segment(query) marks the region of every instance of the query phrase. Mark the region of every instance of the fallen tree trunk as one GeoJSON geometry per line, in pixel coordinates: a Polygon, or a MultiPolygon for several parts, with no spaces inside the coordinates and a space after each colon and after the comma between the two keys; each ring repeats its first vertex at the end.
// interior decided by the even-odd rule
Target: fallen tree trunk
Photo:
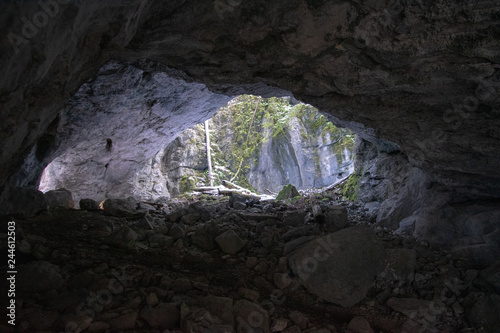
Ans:
{"type": "Polygon", "coordinates": [[[329,190],[333,189],[337,187],[349,179],[353,174],[351,174],[348,176],[325,188],[326,191],[329,190]]]}

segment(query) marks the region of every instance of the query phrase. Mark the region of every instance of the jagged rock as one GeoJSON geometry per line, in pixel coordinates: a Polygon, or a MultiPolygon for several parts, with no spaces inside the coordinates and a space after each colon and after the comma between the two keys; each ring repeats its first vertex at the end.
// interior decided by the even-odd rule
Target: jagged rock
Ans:
{"type": "Polygon", "coordinates": [[[293,326],[292,326],[282,331],[282,333],[301,333],[302,331],[299,326],[295,325],[293,326]]]}
{"type": "Polygon", "coordinates": [[[273,280],[276,286],[280,289],[284,289],[291,285],[291,281],[292,282],[291,278],[288,273],[275,273],[273,276],[273,280]]]}
{"type": "Polygon", "coordinates": [[[43,193],[35,189],[20,187],[9,188],[8,197],[1,205],[0,210],[4,211],[7,214],[22,218],[27,218],[32,217],[47,209],[47,204],[46,199],[43,193]]]}
{"type": "Polygon", "coordinates": [[[387,266],[384,272],[381,273],[385,279],[393,281],[410,282],[414,280],[415,275],[416,259],[416,255],[415,250],[401,249],[387,249],[387,266]]]}
{"type": "Polygon", "coordinates": [[[296,239],[290,241],[285,244],[283,250],[283,255],[285,256],[289,254],[293,251],[298,247],[313,240],[317,238],[316,236],[303,236],[296,239]]]}
{"type": "Polygon", "coordinates": [[[247,201],[248,197],[237,193],[231,193],[231,195],[229,199],[229,206],[236,209],[235,204],[239,203],[241,207],[241,203],[242,204],[245,206],[246,209],[247,205],[247,201]]]}
{"type": "Polygon", "coordinates": [[[215,247],[214,239],[214,235],[217,231],[216,227],[210,225],[206,225],[199,229],[191,236],[191,240],[193,244],[199,247],[203,250],[208,251],[213,250],[215,247]]]}
{"type": "Polygon", "coordinates": [[[412,318],[420,314],[424,314],[429,312],[431,302],[430,301],[414,298],[391,298],[387,301],[387,305],[393,309],[404,314],[406,317],[412,318]]]}
{"type": "Polygon", "coordinates": [[[226,324],[219,318],[215,316],[205,309],[195,308],[191,309],[186,309],[183,311],[187,312],[183,317],[181,326],[182,332],[191,333],[203,333],[207,332],[214,333],[236,333],[232,325],[226,324]]]}
{"type": "Polygon", "coordinates": [[[179,324],[180,320],[180,313],[178,308],[176,304],[170,303],[161,303],[154,307],[148,305],[143,309],[140,312],[139,316],[145,320],[150,326],[154,328],[167,329],[173,329],[179,324]]]}
{"type": "Polygon", "coordinates": [[[57,312],[53,311],[45,311],[40,309],[32,308],[26,308],[20,310],[18,315],[26,321],[29,325],[29,329],[33,331],[47,331],[52,328],[52,326],[60,316],[57,312]]]}
{"type": "Polygon", "coordinates": [[[62,287],[65,281],[59,272],[60,271],[59,267],[46,261],[34,261],[17,266],[16,286],[21,294],[43,293],[44,292],[55,289],[56,290],[62,287]]]}
{"type": "Polygon", "coordinates": [[[110,326],[108,323],[100,321],[96,321],[92,322],[88,329],[88,332],[91,333],[99,333],[107,330],[110,326]]]}
{"type": "Polygon", "coordinates": [[[212,314],[220,318],[223,322],[228,324],[234,327],[233,305],[233,301],[231,298],[225,297],[207,296],[201,300],[201,304],[212,314]]]}
{"type": "Polygon", "coordinates": [[[144,216],[146,212],[137,211],[138,203],[135,199],[131,198],[126,199],[107,199],[100,203],[100,207],[103,211],[105,215],[113,216],[118,217],[123,217],[136,218],[144,216]]]}
{"type": "Polygon", "coordinates": [[[280,332],[284,330],[288,325],[288,319],[284,318],[278,318],[273,321],[273,322],[270,329],[271,329],[271,332],[280,332]]]}
{"type": "Polygon", "coordinates": [[[492,294],[490,295],[485,295],[481,297],[470,307],[466,309],[466,315],[469,321],[477,327],[483,327],[486,332],[500,332],[500,295],[496,294],[492,294]]]}
{"type": "Polygon", "coordinates": [[[61,320],[61,321],[65,330],[68,331],[78,333],[82,332],[89,328],[93,320],[94,319],[90,316],[86,315],[80,316],[82,315],[67,314],[66,315],[65,314],[61,320]]]}
{"type": "Polygon", "coordinates": [[[242,239],[232,230],[228,230],[215,238],[215,240],[223,252],[227,254],[235,254],[239,251],[245,246],[246,242],[242,239]]]}
{"type": "Polygon", "coordinates": [[[346,227],[348,223],[348,219],[347,210],[345,206],[337,205],[339,206],[330,206],[325,214],[326,216],[326,221],[327,223],[332,225],[337,229],[342,229],[346,227]]]}
{"type": "Polygon", "coordinates": [[[112,234],[109,236],[108,241],[114,245],[126,248],[133,248],[139,236],[134,230],[128,227],[121,227],[112,234]]]}
{"type": "Polygon", "coordinates": [[[132,330],[135,328],[138,316],[138,312],[129,312],[124,314],[123,314],[116,317],[108,320],[107,322],[112,330],[115,331],[132,330]]]}
{"type": "Polygon", "coordinates": [[[171,288],[174,292],[179,293],[185,293],[193,289],[193,286],[191,280],[186,278],[178,278],[172,283],[171,288]]]}
{"type": "Polygon", "coordinates": [[[347,327],[348,331],[354,333],[374,333],[373,329],[371,328],[370,324],[365,318],[358,316],[352,319],[349,323],[347,327]]]}
{"type": "Polygon", "coordinates": [[[49,191],[44,194],[49,210],[50,209],[60,208],[67,209],[73,208],[75,207],[71,192],[63,188],[49,191]]]}
{"type": "Polygon", "coordinates": [[[306,329],[309,323],[309,320],[302,312],[298,311],[294,311],[289,314],[289,316],[290,320],[301,329],[306,329]]]}
{"type": "Polygon", "coordinates": [[[288,211],[283,214],[282,222],[284,226],[298,226],[303,224],[307,215],[307,213],[303,211],[288,211]]]}
{"type": "Polygon", "coordinates": [[[281,190],[276,197],[276,200],[284,200],[293,198],[297,196],[300,196],[300,194],[297,190],[296,187],[290,184],[285,186],[281,190]]]}
{"type": "Polygon", "coordinates": [[[236,330],[237,333],[243,333],[250,332],[259,331],[263,333],[270,333],[270,321],[269,316],[267,311],[258,305],[249,301],[245,300],[238,300],[234,305],[234,314],[236,330]]]}
{"type": "Polygon", "coordinates": [[[95,210],[99,210],[99,205],[95,200],[86,198],[88,199],[81,199],[79,203],[79,205],[80,209],[85,210],[93,211],[95,210]]]}
{"type": "Polygon", "coordinates": [[[295,274],[299,276],[300,283],[321,299],[348,307],[352,306],[362,300],[373,285],[375,276],[381,272],[384,267],[385,250],[375,234],[370,228],[360,226],[345,229],[314,240],[299,248],[289,256],[289,264],[295,274]]]}
{"type": "Polygon", "coordinates": [[[170,229],[168,235],[174,238],[175,239],[183,238],[185,236],[185,232],[183,227],[177,224],[173,226],[170,229]]]}
{"type": "Polygon", "coordinates": [[[235,202],[232,207],[237,210],[244,210],[248,207],[247,206],[245,203],[239,202],[235,202]]]}
{"type": "Polygon", "coordinates": [[[500,294],[500,261],[499,259],[496,263],[485,269],[481,271],[480,275],[482,279],[492,287],[493,287],[496,292],[500,294]]]}

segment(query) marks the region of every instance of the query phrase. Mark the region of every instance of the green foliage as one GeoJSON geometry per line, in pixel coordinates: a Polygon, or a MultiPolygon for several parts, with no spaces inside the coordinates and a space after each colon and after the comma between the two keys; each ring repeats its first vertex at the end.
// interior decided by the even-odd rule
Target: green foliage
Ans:
{"type": "Polygon", "coordinates": [[[196,182],[194,178],[195,177],[185,175],[181,177],[181,178],[179,181],[179,188],[181,193],[191,192],[196,186],[196,182]]]}
{"type": "Polygon", "coordinates": [[[299,198],[300,196],[300,194],[297,189],[292,185],[290,184],[283,187],[283,188],[278,194],[276,198],[276,200],[284,200],[293,198],[298,196],[299,198]]]}
{"type": "Polygon", "coordinates": [[[360,176],[357,174],[352,174],[342,187],[342,194],[345,198],[349,200],[354,201],[357,199],[357,194],[359,187],[360,180],[360,176]]]}
{"type": "MultiPolygon", "coordinates": [[[[211,127],[211,145],[214,185],[220,185],[222,180],[229,180],[236,174],[241,162],[241,169],[234,182],[243,187],[253,190],[245,176],[253,165],[258,164],[259,153],[262,146],[269,138],[287,137],[294,118],[301,122],[306,130],[301,127],[301,135],[305,142],[310,139],[311,144],[317,144],[317,140],[312,138],[322,137],[324,142],[332,142],[329,148],[341,161],[346,147],[351,152],[354,145],[354,135],[348,130],[335,127],[326,117],[318,113],[318,110],[310,105],[300,103],[292,105],[289,98],[273,98],[265,99],[250,95],[242,95],[237,97],[216,113],[213,120],[217,125],[211,127]]],[[[208,184],[208,176],[202,172],[195,171],[196,176],[206,180],[208,184]]],[[[319,157],[315,159],[317,170],[321,168],[319,157]]],[[[204,126],[201,124],[195,129],[200,132],[204,132],[204,126]]]]}

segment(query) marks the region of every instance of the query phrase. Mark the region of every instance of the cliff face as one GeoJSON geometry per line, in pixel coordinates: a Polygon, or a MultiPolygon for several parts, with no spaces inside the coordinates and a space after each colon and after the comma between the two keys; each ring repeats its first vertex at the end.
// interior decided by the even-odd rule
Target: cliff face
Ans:
{"type": "Polygon", "coordinates": [[[59,120],[54,131],[54,144],[40,163],[35,153],[40,146],[36,146],[17,177],[16,185],[21,186],[38,183],[43,168],[50,162],[41,179],[40,187],[42,191],[63,187],[72,191],[76,202],[82,198],[92,198],[99,201],[108,198],[118,198],[134,196],[146,199],[155,199],[161,196],[168,196],[168,190],[164,181],[156,181],[152,175],[156,174],[161,177],[159,152],[194,122],[199,123],[210,117],[217,109],[228,102],[229,97],[210,93],[203,84],[188,83],[174,71],[165,71],[154,64],[147,62],[138,67],[111,63],[102,68],[97,78],[83,85],[74,97],[68,101],[59,114],[59,120]]]}
{"type": "MultiPolygon", "coordinates": [[[[354,134],[349,131],[336,128],[310,106],[303,106],[304,112],[291,116],[282,115],[275,120],[286,122],[281,132],[277,133],[273,118],[263,109],[257,111],[254,117],[256,121],[252,124],[251,135],[262,139],[255,141],[238,140],[238,134],[248,134],[249,123],[237,123],[236,117],[238,110],[229,108],[216,113],[209,123],[211,135],[215,181],[228,180],[237,172],[242,157],[241,150],[252,149],[252,153],[242,159],[240,184],[251,187],[260,193],[277,192],[285,185],[293,184],[299,189],[321,188],[331,184],[337,180],[350,174],[354,169],[353,149],[354,145],[354,134]]],[[[163,175],[166,180],[170,194],[175,196],[187,190],[188,183],[208,183],[206,175],[207,166],[204,127],[196,126],[183,133],[166,148],[162,154],[162,165],[163,175]]],[[[254,110],[244,110],[250,118],[254,110]]],[[[239,103],[246,98],[238,98],[235,103],[239,103]]],[[[254,97],[252,103],[256,101],[254,97]]]]}

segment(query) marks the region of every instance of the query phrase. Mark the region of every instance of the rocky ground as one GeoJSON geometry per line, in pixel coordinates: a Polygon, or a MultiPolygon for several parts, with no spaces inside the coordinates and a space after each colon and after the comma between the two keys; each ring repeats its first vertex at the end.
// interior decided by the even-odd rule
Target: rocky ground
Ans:
{"type": "MultiPolygon", "coordinates": [[[[15,329],[5,323],[0,328],[2,332],[154,332],[246,333],[269,332],[303,333],[364,332],[500,332],[500,265],[480,267],[443,249],[431,247],[428,243],[397,235],[375,226],[359,205],[342,201],[335,193],[312,194],[294,203],[249,201],[237,196],[230,199],[207,197],[196,200],[182,200],[161,205],[138,204],[132,200],[110,200],[99,209],[91,200],[80,204],[83,209],[51,209],[31,218],[17,219],[17,278],[16,282],[17,320],[15,329]]],[[[1,235],[2,253],[6,253],[5,232],[1,235]]]]}

